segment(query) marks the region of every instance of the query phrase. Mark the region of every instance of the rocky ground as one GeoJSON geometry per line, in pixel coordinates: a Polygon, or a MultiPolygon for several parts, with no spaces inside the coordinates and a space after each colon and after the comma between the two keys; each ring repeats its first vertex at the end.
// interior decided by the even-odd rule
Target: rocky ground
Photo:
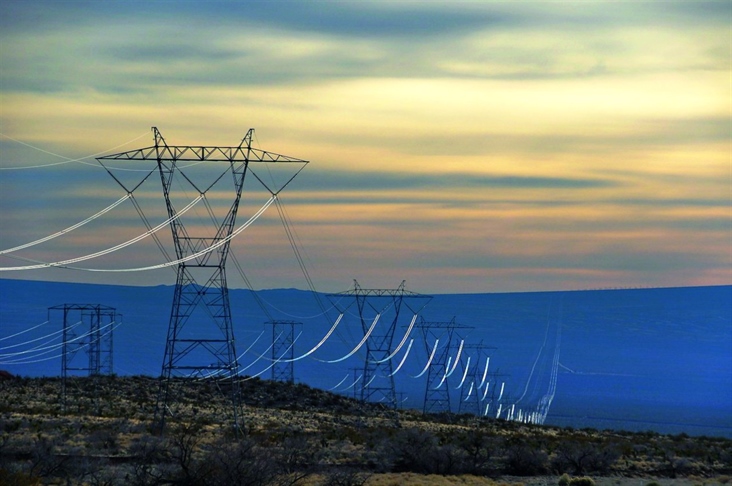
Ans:
{"type": "Polygon", "coordinates": [[[6,378],[0,381],[0,484],[163,485],[280,485],[377,486],[411,484],[420,485],[566,484],[629,485],[695,485],[732,484],[732,441],[724,438],[677,436],[526,425],[450,414],[426,416],[414,410],[393,411],[308,387],[255,379],[239,382],[242,406],[238,411],[239,430],[232,426],[234,419],[226,383],[188,380],[176,382],[171,386],[170,412],[162,435],[154,420],[160,382],[148,377],[108,377],[68,379],[64,392],[60,378],[6,378]]]}

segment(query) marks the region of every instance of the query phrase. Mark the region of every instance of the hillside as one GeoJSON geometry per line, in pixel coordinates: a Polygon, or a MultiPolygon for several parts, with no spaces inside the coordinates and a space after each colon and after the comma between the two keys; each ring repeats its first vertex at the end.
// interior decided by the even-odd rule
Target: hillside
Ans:
{"type": "MultiPolygon", "coordinates": [[[[472,382],[470,376],[477,370],[482,375],[485,363],[468,348],[480,343],[490,348],[489,380],[494,390],[505,384],[503,412],[512,406],[529,412],[546,397],[553,397],[545,423],[562,426],[732,437],[732,374],[728,371],[732,338],[732,286],[706,287],[488,294],[436,294],[418,314],[427,321],[454,321],[464,326],[446,353],[447,335],[425,337],[422,330],[414,328],[409,337],[414,343],[407,357],[407,342],[391,362],[394,370],[403,358],[404,365],[394,376],[396,391],[405,408],[422,409],[426,390],[438,384],[427,384],[428,373],[420,376],[436,338],[444,359],[454,359],[461,339],[465,344],[458,369],[444,382],[450,393],[451,411],[457,413],[472,382]],[[470,374],[462,373],[472,357],[470,374]]],[[[115,308],[121,315],[114,329],[113,371],[120,376],[160,375],[173,290],[171,286],[141,287],[7,280],[0,279],[0,367],[15,375],[35,377],[61,375],[60,345],[62,317],[48,308],[68,303],[99,304],[115,308]]],[[[332,305],[324,315],[315,298],[330,306],[329,296],[291,289],[249,291],[231,288],[230,295],[240,369],[245,374],[271,378],[268,361],[272,356],[273,327],[266,323],[278,319],[299,321],[292,353],[300,357],[319,344],[338,316],[332,305]]],[[[361,389],[358,372],[364,367],[365,346],[344,360],[365,334],[355,312],[347,312],[336,331],[315,352],[294,363],[294,381],[351,397],[361,389]]],[[[406,308],[396,325],[394,344],[401,341],[413,314],[406,308]]],[[[372,335],[382,335],[392,319],[383,316],[372,335]]],[[[75,355],[82,365],[87,357],[83,351],[75,355]]],[[[187,329],[207,324],[195,321],[187,329]]],[[[383,386],[379,378],[372,385],[383,386]]],[[[409,287],[418,292],[418,284],[409,287]]]]}
{"type": "Polygon", "coordinates": [[[64,413],[60,378],[11,378],[0,381],[0,484],[134,484],[280,485],[513,484],[556,484],[561,474],[593,476],[598,484],[643,484],[655,479],[661,484],[727,484],[732,473],[732,441],[723,438],[668,436],[655,433],[627,433],[530,425],[449,414],[425,416],[414,410],[389,411],[375,404],[366,404],[305,386],[258,380],[241,381],[243,435],[237,438],[225,417],[226,403],[212,381],[185,383],[184,395],[178,398],[179,413],[169,421],[164,437],[150,433],[159,383],[148,377],[108,377],[69,379],[64,413]]]}

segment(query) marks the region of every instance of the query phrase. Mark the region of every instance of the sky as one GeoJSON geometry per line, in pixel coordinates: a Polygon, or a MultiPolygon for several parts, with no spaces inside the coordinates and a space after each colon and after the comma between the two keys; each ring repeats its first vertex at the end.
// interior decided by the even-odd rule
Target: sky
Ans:
{"type": "MultiPolygon", "coordinates": [[[[0,248],[5,249],[50,235],[86,219],[126,194],[93,157],[153,145],[152,126],[157,127],[170,145],[237,146],[249,128],[255,128],[254,147],[310,161],[279,197],[308,273],[302,271],[275,206],[232,242],[232,252],[254,288],[307,288],[307,277],[322,291],[346,290],[356,278],[363,288],[395,288],[404,279],[409,290],[426,293],[501,292],[732,284],[732,3],[725,1],[519,1],[515,2],[473,1],[238,1],[0,1],[0,248]]],[[[0,256],[2,268],[30,264],[12,257],[51,262],[97,252],[135,237],[147,229],[129,200],[79,229],[42,244],[0,256]]],[[[0,278],[150,285],[175,283],[171,269],[110,274],[53,268],[0,272],[0,278]]],[[[84,265],[90,267],[127,268],[164,262],[162,252],[149,239],[84,265]]],[[[151,225],[166,220],[163,193],[154,177],[139,192],[151,225]]],[[[245,185],[245,202],[238,216],[242,223],[264,204],[268,194],[245,185]]],[[[226,269],[231,287],[247,286],[230,264],[226,269]]]]}

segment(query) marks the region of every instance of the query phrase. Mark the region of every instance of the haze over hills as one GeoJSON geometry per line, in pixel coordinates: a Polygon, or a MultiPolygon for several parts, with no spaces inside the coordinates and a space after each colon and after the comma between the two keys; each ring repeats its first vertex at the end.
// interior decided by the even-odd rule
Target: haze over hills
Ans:
{"type": "MultiPolygon", "coordinates": [[[[732,286],[491,294],[437,294],[419,314],[427,321],[454,321],[473,328],[459,331],[466,345],[481,343],[491,347],[490,370],[501,374],[497,380],[505,383],[505,404],[532,410],[550,390],[551,376],[556,372],[556,391],[545,423],[567,426],[640,430],[732,437],[732,286]]],[[[41,355],[32,349],[62,327],[62,321],[52,315],[50,322],[19,335],[14,335],[48,320],[48,307],[69,303],[99,304],[114,307],[124,318],[114,333],[114,372],[120,375],[159,375],[173,292],[173,286],[136,287],[11,280],[0,281],[0,369],[24,376],[54,376],[61,373],[59,353],[41,355]]],[[[293,348],[296,357],[315,347],[330,329],[338,313],[330,307],[324,316],[313,293],[294,289],[259,290],[255,299],[251,291],[231,289],[230,294],[238,353],[250,350],[239,359],[244,375],[271,376],[267,360],[258,357],[271,354],[272,328],[264,322],[277,318],[302,322],[293,348]]],[[[312,355],[295,363],[294,373],[296,381],[350,395],[358,388],[353,383],[365,357],[362,349],[343,361],[332,364],[355,348],[364,333],[355,315],[347,313],[337,331],[312,355]]],[[[412,331],[413,349],[401,370],[393,376],[403,406],[421,409],[426,394],[424,376],[416,378],[427,362],[430,346],[416,329],[412,331]]],[[[445,381],[450,388],[452,410],[458,412],[462,368],[445,381]]],[[[412,315],[406,311],[395,332],[395,342],[401,341],[412,315]]],[[[404,355],[404,349],[395,358],[394,368],[404,355]]],[[[319,296],[328,308],[332,300],[319,296]]],[[[418,284],[411,283],[410,290],[419,291],[418,284]]]]}

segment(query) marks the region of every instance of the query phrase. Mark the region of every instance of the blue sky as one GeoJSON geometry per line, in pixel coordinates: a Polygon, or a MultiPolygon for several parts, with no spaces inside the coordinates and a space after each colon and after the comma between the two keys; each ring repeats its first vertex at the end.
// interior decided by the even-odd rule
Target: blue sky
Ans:
{"type": "MultiPolygon", "coordinates": [[[[0,242],[3,249],[54,233],[100,210],[125,195],[106,172],[92,165],[72,163],[37,169],[27,167],[60,162],[102,152],[117,152],[152,145],[151,126],[157,126],[172,145],[237,145],[250,126],[256,129],[255,147],[312,161],[282,195],[315,284],[325,291],[344,290],[355,277],[366,287],[393,287],[406,278],[409,288],[422,292],[475,292],[730,284],[732,280],[732,90],[730,86],[732,5],[728,2],[440,2],[134,2],[4,1],[0,1],[0,242]]],[[[234,242],[232,249],[256,288],[306,287],[276,210],[272,208],[234,242]]],[[[131,205],[122,205],[92,224],[55,240],[13,254],[49,262],[95,252],[136,236],[146,230],[131,205]]],[[[0,273],[0,277],[149,285],[172,282],[172,271],[156,271],[121,275],[50,269],[0,273]]],[[[150,242],[89,265],[119,268],[163,261],[159,250],[150,242]]],[[[161,189],[152,184],[143,188],[146,213],[155,224],[165,219],[161,189]]],[[[263,204],[267,195],[252,188],[240,220],[263,204]]],[[[17,266],[19,261],[0,255],[0,266],[17,266]]],[[[230,269],[230,285],[244,286],[230,269]]]]}

